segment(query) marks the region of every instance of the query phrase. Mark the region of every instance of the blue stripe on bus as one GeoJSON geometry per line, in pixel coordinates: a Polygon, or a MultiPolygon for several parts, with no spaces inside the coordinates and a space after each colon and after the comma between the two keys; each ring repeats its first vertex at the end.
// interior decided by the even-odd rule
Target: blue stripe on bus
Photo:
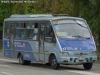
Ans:
{"type": "Polygon", "coordinates": [[[35,57],[34,56],[32,48],[29,42],[19,41],[14,41],[14,50],[10,50],[9,48],[10,44],[9,46],[9,40],[4,40],[4,53],[5,57],[13,57],[17,58],[18,53],[20,52],[23,56],[24,60],[27,60],[36,61],[35,57]]]}

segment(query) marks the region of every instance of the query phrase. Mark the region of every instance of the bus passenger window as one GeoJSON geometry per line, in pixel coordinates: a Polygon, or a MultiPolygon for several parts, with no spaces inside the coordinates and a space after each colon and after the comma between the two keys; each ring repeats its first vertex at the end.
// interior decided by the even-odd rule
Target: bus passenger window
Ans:
{"type": "Polygon", "coordinates": [[[27,29],[34,29],[35,23],[33,22],[29,22],[27,25],[27,29]]]}
{"type": "Polygon", "coordinates": [[[37,40],[38,38],[38,29],[34,29],[33,36],[34,34],[33,39],[33,40],[37,40]]]}
{"type": "Polygon", "coordinates": [[[15,39],[19,40],[23,39],[22,40],[26,39],[26,23],[22,22],[18,22],[20,23],[16,23],[16,34],[15,39]]]}
{"type": "Polygon", "coordinates": [[[27,31],[26,29],[27,35],[27,39],[32,40],[34,27],[35,23],[33,22],[28,22],[27,27],[27,31]]]}
{"type": "Polygon", "coordinates": [[[21,26],[20,28],[26,28],[26,23],[21,23],[20,27],[21,26]]]}
{"type": "Polygon", "coordinates": [[[9,29],[7,29],[5,33],[5,38],[9,38],[9,29]]]}
{"type": "Polygon", "coordinates": [[[27,39],[30,40],[37,40],[38,30],[38,23],[30,22],[29,22],[27,26],[27,31],[26,29],[27,33],[27,39]]]}
{"type": "Polygon", "coordinates": [[[32,39],[33,35],[33,30],[31,29],[27,29],[27,39],[32,39]]]}
{"type": "Polygon", "coordinates": [[[26,32],[24,30],[21,35],[21,39],[25,39],[26,37],[26,32]]]}
{"type": "Polygon", "coordinates": [[[35,27],[33,28],[38,28],[38,23],[35,23],[35,27]]]}
{"type": "Polygon", "coordinates": [[[9,28],[9,23],[5,23],[4,35],[4,38],[9,38],[9,31],[10,33],[9,28]]]}

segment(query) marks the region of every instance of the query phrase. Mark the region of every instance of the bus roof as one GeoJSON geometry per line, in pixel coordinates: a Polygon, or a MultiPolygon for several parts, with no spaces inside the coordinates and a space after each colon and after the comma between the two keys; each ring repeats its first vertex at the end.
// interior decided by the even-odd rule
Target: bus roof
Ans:
{"type": "Polygon", "coordinates": [[[77,17],[73,17],[62,15],[58,16],[60,15],[54,16],[50,14],[36,14],[28,15],[30,14],[22,15],[14,14],[16,15],[11,15],[10,17],[5,19],[4,21],[29,21],[34,20],[39,21],[37,20],[41,21],[39,20],[45,20],[46,21],[51,20],[64,19],[77,19],[84,20],[81,18],[77,17]]]}
{"type": "Polygon", "coordinates": [[[31,18],[44,17],[54,17],[50,14],[37,14],[33,15],[35,14],[30,15],[28,14],[24,15],[20,15],[14,14],[16,15],[11,15],[10,18],[31,18]]]}

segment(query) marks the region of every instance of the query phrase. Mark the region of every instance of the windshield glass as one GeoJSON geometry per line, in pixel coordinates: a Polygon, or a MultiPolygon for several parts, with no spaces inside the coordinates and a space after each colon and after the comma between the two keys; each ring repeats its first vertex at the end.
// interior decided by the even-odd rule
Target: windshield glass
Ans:
{"type": "Polygon", "coordinates": [[[57,37],[68,38],[83,38],[81,37],[86,38],[90,38],[91,36],[88,28],[85,22],[84,21],[80,21],[78,20],[76,21],[66,21],[66,23],[63,22],[65,21],[61,22],[56,22],[56,24],[54,26],[56,33],[57,37]],[[71,22],[71,23],[70,24],[70,22],[71,22]],[[60,23],[61,23],[61,24],[60,25],[60,23]]]}

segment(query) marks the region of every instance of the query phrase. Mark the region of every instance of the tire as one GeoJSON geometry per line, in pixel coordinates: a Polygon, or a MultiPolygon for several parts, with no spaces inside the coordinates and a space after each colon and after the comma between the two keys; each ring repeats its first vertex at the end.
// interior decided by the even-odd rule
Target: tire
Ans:
{"type": "Polygon", "coordinates": [[[92,68],[93,64],[94,63],[84,63],[83,66],[86,70],[90,70],[92,68]]]}
{"type": "Polygon", "coordinates": [[[28,65],[32,62],[31,61],[23,60],[23,57],[20,53],[19,58],[19,63],[22,65],[28,65]]]}
{"type": "Polygon", "coordinates": [[[23,61],[23,57],[20,53],[19,58],[19,63],[22,65],[26,64],[25,63],[24,59],[23,61]]]}
{"type": "Polygon", "coordinates": [[[60,65],[57,61],[55,56],[53,56],[55,55],[51,56],[50,61],[51,68],[55,69],[59,69],[60,65]]]}

